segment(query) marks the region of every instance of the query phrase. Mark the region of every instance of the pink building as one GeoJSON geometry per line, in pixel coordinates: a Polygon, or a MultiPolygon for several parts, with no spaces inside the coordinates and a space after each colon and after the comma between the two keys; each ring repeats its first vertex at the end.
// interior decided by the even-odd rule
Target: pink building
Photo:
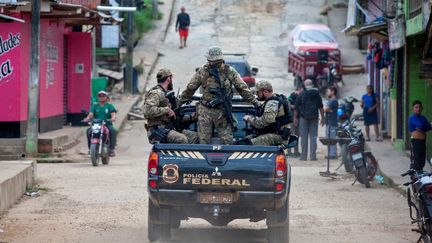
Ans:
{"type": "MultiPolygon", "coordinates": [[[[41,12],[40,39],[39,115],[39,132],[45,132],[61,128],[67,123],[81,119],[81,110],[89,110],[91,95],[92,47],[91,32],[81,32],[81,25],[86,24],[93,25],[108,20],[102,18],[98,12],[84,6],[72,4],[77,2],[94,7],[99,4],[101,0],[68,0],[66,4],[62,3],[43,2],[42,10],[46,9],[48,3],[50,12],[41,12]]],[[[30,57],[30,17],[29,6],[0,7],[0,13],[6,11],[8,17],[12,17],[24,20],[25,23],[14,21],[6,21],[0,17],[0,138],[16,138],[25,136],[26,123],[28,118],[27,112],[28,108],[28,89],[30,57]]]]}

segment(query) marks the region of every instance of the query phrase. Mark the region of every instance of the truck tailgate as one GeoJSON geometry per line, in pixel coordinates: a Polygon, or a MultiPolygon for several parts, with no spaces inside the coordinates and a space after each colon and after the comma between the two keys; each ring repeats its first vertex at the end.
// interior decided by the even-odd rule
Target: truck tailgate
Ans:
{"type": "Polygon", "coordinates": [[[167,144],[155,144],[153,150],[158,153],[158,189],[183,189],[203,191],[274,191],[275,185],[275,164],[276,156],[282,153],[281,148],[274,146],[252,146],[230,145],[201,145],[167,144]]]}

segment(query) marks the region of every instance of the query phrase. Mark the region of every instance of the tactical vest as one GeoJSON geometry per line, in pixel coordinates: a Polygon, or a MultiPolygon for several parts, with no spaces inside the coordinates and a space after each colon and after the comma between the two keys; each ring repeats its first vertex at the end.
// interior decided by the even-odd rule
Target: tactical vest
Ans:
{"type": "MultiPolygon", "coordinates": [[[[213,99],[218,98],[216,96],[210,93],[210,89],[215,88],[219,88],[221,87],[219,83],[215,78],[210,75],[209,70],[210,66],[206,64],[203,68],[204,70],[204,74],[202,77],[202,89],[203,87],[202,103],[205,104],[208,102],[212,101],[213,99]]],[[[221,71],[220,69],[219,75],[224,85],[223,88],[225,88],[227,96],[232,96],[233,92],[232,91],[232,81],[228,78],[229,74],[230,66],[226,64],[225,63],[221,71]],[[228,85],[231,88],[227,88],[228,85]]]]}
{"type": "Polygon", "coordinates": [[[264,113],[265,107],[268,101],[274,100],[278,101],[278,115],[279,115],[280,111],[281,111],[281,107],[283,107],[283,115],[281,115],[276,117],[276,118],[275,122],[269,125],[268,126],[257,130],[258,135],[266,134],[271,133],[280,134],[282,128],[287,126],[288,124],[292,123],[293,119],[292,113],[290,109],[288,99],[283,95],[276,94],[271,97],[265,101],[258,111],[257,117],[261,117],[264,113]]]}
{"type": "MultiPolygon", "coordinates": [[[[170,122],[170,118],[167,116],[159,116],[161,117],[147,119],[147,125],[148,127],[152,127],[161,125],[165,125],[169,123],[170,122]]],[[[169,102],[167,98],[165,98],[165,96],[166,92],[162,86],[158,85],[155,86],[149,90],[146,96],[147,97],[150,92],[158,89],[162,91],[164,93],[163,98],[163,99],[159,101],[159,107],[161,108],[165,107],[169,107],[169,102]]]]}

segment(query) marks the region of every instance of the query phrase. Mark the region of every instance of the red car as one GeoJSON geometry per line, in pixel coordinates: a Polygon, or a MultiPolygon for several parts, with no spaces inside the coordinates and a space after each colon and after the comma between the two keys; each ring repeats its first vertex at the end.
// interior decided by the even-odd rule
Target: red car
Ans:
{"type": "Polygon", "coordinates": [[[288,49],[288,71],[293,73],[295,86],[307,79],[311,79],[314,83],[316,87],[325,88],[333,85],[337,87],[337,83],[342,80],[341,71],[341,53],[337,42],[331,30],[326,25],[318,24],[299,24],[290,32],[289,41],[290,41],[288,49]]]}

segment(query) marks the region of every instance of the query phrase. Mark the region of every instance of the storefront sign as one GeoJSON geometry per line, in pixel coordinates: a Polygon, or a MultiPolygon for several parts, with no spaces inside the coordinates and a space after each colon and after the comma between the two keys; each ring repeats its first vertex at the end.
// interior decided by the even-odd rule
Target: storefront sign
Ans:
{"type": "Polygon", "coordinates": [[[10,33],[6,36],[0,35],[0,86],[10,81],[14,78],[14,66],[19,64],[17,60],[17,55],[19,59],[19,55],[15,51],[20,46],[21,34],[19,33],[10,33]]]}

